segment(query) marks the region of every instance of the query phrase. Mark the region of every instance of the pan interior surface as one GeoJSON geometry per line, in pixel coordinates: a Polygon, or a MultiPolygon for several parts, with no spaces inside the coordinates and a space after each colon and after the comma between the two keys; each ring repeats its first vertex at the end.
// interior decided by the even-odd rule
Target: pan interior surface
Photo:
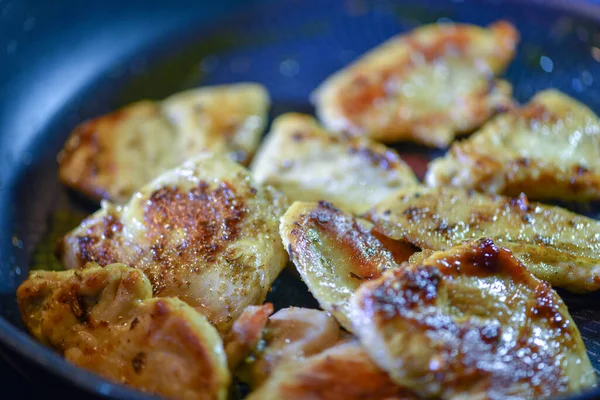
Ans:
{"type": "MultiPolygon", "coordinates": [[[[33,341],[25,332],[15,301],[15,290],[32,268],[52,269],[60,268],[52,253],[53,242],[98,206],[66,190],[58,181],[56,157],[71,130],[82,121],[140,99],[159,99],[181,90],[197,86],[248,81],[259,82],[268,88],[273,102],[271,117],[290,111],[314,113],[308,96],[326,77],[387,38],[426,23],[452,21],[484,25],[502,18],[516,25],[523,35],[518,53],[504,77],[513,84],[515,98],[523,103],[538,91],[552,86],[578,99],[600,114],[600,33],[600,9],[579,1],[565,3],[553,2],[481,0],[461,1],[272,0],[203,2],[180,0],[165,3],[133,1],[125,3],[113,0],[89,4],[68,0],[53,8],[48,5],[16,4],[0,18],[0,40],[6,39],[7,61],[0,69],[0,238],[0,345],[6,347],[14,357],[32,362],[86,390],[120,397],[143,396],[71,366],[54,353],[33,341]],[[81,19],[78,24],[65,24],[77,16],[81,19]],[[69,18],[61,13],[69,8],[69,18]]],[[[574,295],[560,291],[581,332],[596,371],[600,372],[600,294],[574,295]]],[[[316,303],[302,283],[284,271],[268,298],[279,308],[292,305],[315,307],[316,303]]],[[[442,153],[411,145],[400,145],[396,147],[422,178],[427,161],[442,153]]],[[[600,204],[564,205],[568,208],[594,218],[600,217],[600,204]]],[[[596,398],[600,391],[578,397],[596,398]]]]}

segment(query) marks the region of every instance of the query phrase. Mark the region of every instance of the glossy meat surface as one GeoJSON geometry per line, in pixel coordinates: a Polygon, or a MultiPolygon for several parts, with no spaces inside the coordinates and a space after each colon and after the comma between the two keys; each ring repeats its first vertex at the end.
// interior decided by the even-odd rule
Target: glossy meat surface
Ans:
{"type": "Polygon", "coordinates": [[[388,376],[371,361],[363,348],[355,342],[348,342],[339,344],[316,355],[309,357],[299,364],[290,365],[277,369],[271,377],[260,387],[248,396],[247,400],[277,400],[281,399],[294,400],[312,399],[317,400],[336,400],[340,399],[353,400],[369,399],[374,400],[409,400],[418,398],[414,393],[394,383],[388,376]]]}
{"type": "Polygon", "coordinates": [[[318,88],[314,95],[318,115],[327,128],[357,136],[365,136],[384,142],[407,140],[437,147],[447,147],[456,135],[474,130],[499,111],[504,110],[512,104],[510,83],[496,79],[513,58],[519,35],[515,28],[507,22],[499,21],[485,28],[462,24],[430,24],[392,38],[364,55],[354,63],[330,77],[318,88]]]}
{"type": "Polygon", "coordinates": [[[455,188],[438,188],[416,187],[402,189],[378,205],[365,216],[376,225],[376,230],[393,239],[405,241],[423,249],[439,250],[446,249],[463,241],[486,237],[493,239],[498,245],[508,248],[537,277],[548,281],[555,286],[565,288],[575,292],[586,292],[600,289],[600,222],[560,208],[529,202],[525,196],[514,199],[500,196],[480,194],[455,188]]]}
{"type": "Polygon", "coordinates": [[[397,383],[413,390],[422,396],[461,399],[518,399],[543,398],[581,391],[596,384],[596,377],[578,330],[562,300],[549,284],[536,278],[507,250],[496,246],[489,238],[482,239],[432,254],[421,262],[388,271],[378,280],[365,283],[353,297],[352,320],[355,332],[372,358],[397,383]]]}
{"type": "Polygon", "coordinates": [[[62,182],[94,199],[107,199],[120,204],[125,203],[135,191],[162,173],[177,166],[189,158],[207,150],[226,155],[245,165],[249,163],[259,143],[260,137],[265,125],[270,100],[267,91],[260,85],[244,83],[201,88],[175,94],[161,102],[140,101],[106,115],[84,122],[75,128],[59,157],[59,175],[62,182]]]}
{"type": "Polygon", "coordinates": [[[278,192],[255,183],[246,169],[225,157],[206,153],[185,163],[180,167],[165,173],[143,188],[125,206],[115,206],[108,203],[62,239],[58,249],[59,258],[66,268],[79,268],[90,260],[104,266],[118,261],[140,269],[149,277],[155,296],[180,298],[203,314],[222,332],[226,331],[247,305],[262,304],[271,284],[285,265],[287,258],[278,233],[278,220],[285,207],[285,201],[278,192]]]}
{"type": "Polygon", "coordinates": [[[282,217],[280,231],[284,245],[302,278],[323,309],[329,312],[348,330],[352,329],[349,319],[349,298],[364,281],[379,277],[383,271],[399,266],[397,261],[407,260],[413,250],[403,244],[398,244],[398,248],[386,248],[379,239],[371,233],[369,223],[337,209],[328,203],[311,203],[295,202],[282,217]]]}
{"type": "MultiPolygon", "coordinates": [[[[304,363],[306,358],[333,346],[338,342],[341,333],[338,322],[325,312],[320,310],[296,307],[289,307],[280,310],[269,318],[267,323],[263,325],[260,340],[254,343],[251,334],[249,344],[255,344],[235,371],[235,375],[244,382],[255,388],[259,386],[269,377],[285,366],[298,365],[304,363]]],[[[243,325],[238,323],[239,319],[235,324],[242,331],[255,332],[254,326],[261,326],[252,321],[243,325]]],[[[262,311],[258,310],[257,315],[262,311]]]]}
{"type": "Polygon", "coordinates": [[[230,378],[222,342],[217,332],[202,315],[180,300],[173,298],[152,298],[152,286],[142,272],[121,264],[113,264],[104,268],[91,264],[84,269],[56,272],[36,271],[18,288],[17,298],[23,319],[29,331],[41,342],[54,348],[76,365],[97,373],[110,380],[173,399],[226,399],[230,378]]]}
{"type": "Polygon", "coordinates": [[[586,201],[600,198],[600,119],[586,106],[555,90],[546,90],[538,94],[524,107],[514,109],[493,119],[468,139],[454,144],[445,156],[431,162],[425,181],[431,186],[455,186],[482,192],[517,196],[522,192],[534,199],[557,199],[573,201],[586,201]]]}
{"type": "Polygon", "coordinates": [[[269,184],[282,191],[292,201],[327,201],[349,212],[362,213],[379,202],[399,188],[418,183],[413,172],[394,150],[364,138],[346,138],[323,129],[313,117],[301,114],[289,113],[277,118],[252,164],[253,177],[260,183],[269,184]]]}

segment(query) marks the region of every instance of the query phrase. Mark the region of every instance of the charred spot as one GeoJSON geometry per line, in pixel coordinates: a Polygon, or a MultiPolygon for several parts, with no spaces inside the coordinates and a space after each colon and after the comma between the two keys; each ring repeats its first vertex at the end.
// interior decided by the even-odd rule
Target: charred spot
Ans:
{"type": "Polygon", "coordinates": [[[93,247],[100,240],[96,237],[92,236],[81,236],[77,237],[79,253],[79,259],[83,262],[92,261],[96,261],[96,258],[94,254],[93,247]]]}
{"type": "Polygon", "coordinates": [[[434,267],[426,266],[420,266],[413,269],[394,271],[394,276],[384,280],[371,292],[369,302],[374,305],[373,311],[380,313],[386,318],[391,319],[403,314],[405,310],[409,310],[426,305],[433,305],[437,297],[438,290],[442,277],[438,270],[434,267]]]}
{"type": "Polygon", "coordinates": [[[130,325],[130,330],[134,330],[137,326],[139,324],[139,320],[136,316],[132,321],[130,325]]]}
{"type": "Polygon", "coordinates": [[[121,221],[116,217],[110,214],[103,218],[103,223],[104,229],[103,234],[106,239],[112,239],[116,233],[121,232],[123,228],[121,221]]]}
{"type": "Polygon", "coordinates": [[[583,175],[589,172],[589,169],[586,167],[582,165],[578,165],[574,167],[575,171],[575,173],[578,177],[579,176],[583,175]]]}
{"type": "Polygon", "coordinates": [[[69,302],[71,310],[80,323],[88,323],[88,311],[83,297],[78,295],[74,295],[69,302]]]}
{"type": "Polygon", "coordinates": [[[433,229],[438,233],[442,234],[443,235],[447,235],[451,232],[456,228],[456,224],[449,224],[447,221],[443,220],[433,229]]]}
{"type": "Polygon", "coordinates": [[[500,261],[500,251],[493,241],[488,238],[483,238],[478,241],[476,246],[476,251],[470,254],[469,260],[474,266],[483,268],[495,273],[500,270],[501,266],[500,261]]]}
{"type": "Polygon", "coordinates": [[[403,215],[405,215],[406,216],[408,221],[414,221],[416,222],[422,219],[427,217],[427,212],[422,208],[414,206],[409,206],[403,211],[403,215]]]}
{"type": "Polygon", "coordinates": [[[389,216],[391,213],[391,211],[392,210],[388,209],[384,211],[383,214],[385,216],[389,216]]]}
{"type": "Polygon", "coordinates": [[[482,339],[485,343],[490,344],[500,341],[501,330],[500,326],[495,324],[488,324],[481,328],[480,335],[482,339]]]}
{"type": "Polygon", "coordinates": [[[349,272],[349,276],[354,279],[361,281],[374,279],[374,275],[373,274],[369,274],[365,276],[361,276],[353,272],[349,272]]]}
{"type": "Polygon", "coordinates": [[[522,216],[521,220],[525,223],[531,224],[534,223],[535,220],[534,219],[531,215],[532,214],[527,213],[522,216]]]}
{"type": "Polygon", "coordinates": [[[325,213],[316,212],[313,216],[316,221],[320,224],[325,224],[330,222],[331,220],[331,216],[325,213]]]}
{"type": "Polygon", "coordinates": [[[377,166],[385,170],[390,170],[396,166],[397,162],[397,155],[393,151],[389,150],[382,153],[368,147],[364,146],[353,146],[347,151],[351,154],[356,154],[368,160],[372,165],[377,166]]]}
{"type": "MultiPolygon", "coordinates": [[[[536,318],[544,320],[554,329],[565,330],[569,327],[569,320],[561,312],[562,302],[558,296],[554,292],[547,282],[541,282],[535,290],[537,295],[535,304],[528,310],[530,318],[536,318]]],[[[562,336],[566,338],[567,334],[562,336]]]]}
{"type": "Polygon", "coordinates": [[[466,253],[461,263],[460,270],[475,276],[505,275],[510,276],[515,283],[519,283],[525,281],[529,275],[524,265],[514,257],[511,252],[503,248],[497,247],[495,243],[489,238],[482,238],[473,243],[471,251],[466,253]]]}
{"type": "Polygon", "coordinates": [[[295,257],[295,252],[291,243],[289,243],[287,247],[287,251],[292,262],[295,257]]]}
{"type": "Polygon", "coordinates": [[[340,211],[331,203],[326,201],[320,200],[318,203],[319,207],[322,208],[333,211],[340,211]]]}
{"type": "Polygon", "coordinates": [[[517,167],[529,167],[531,162],[529,158],[523,157],[515,160],[515,163],[517,167]]]}
{"type": "Polygon", "coordinates": [[[429,303],[437,298],[438,288],[442,278],[439,272],[436,268],[425,266],[414,270],[410,270],[405,274],[406,284],[406,289],[414,295],[408,297],[413,299],[417,293],[420,303],[429,303]]]}
{"type": "Polygon", "coordinates": [[[290,232],[291,236],[297,236],[301,235],[302,232],[300,228],[300,225],[297,226],[299,227],[293,228],[290,232]]]}
{"type": "Polygon", "coordinates": [[[292,138],[295,142],[299,142],[303,140],[307,135],[308,134],[304,131],[298,130],[292,134],[292,138]]]}
{"type": "Polygon", "coordinates": [[[139,352],[133,357],[132,362],[132,367],[137,374],[138,374],[142,371],[145,366],[146,360],[146,353],[142,352],[139,352]]]}

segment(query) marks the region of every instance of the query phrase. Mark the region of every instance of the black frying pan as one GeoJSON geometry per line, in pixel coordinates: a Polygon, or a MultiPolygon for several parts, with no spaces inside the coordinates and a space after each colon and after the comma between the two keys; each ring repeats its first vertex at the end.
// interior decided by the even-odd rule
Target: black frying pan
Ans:
{"type": "MultiPolygon", "coordinates": [[[[517,99],[523,101],[542,88],[556,87],[579,99],[600,113],[600,9],[583,0],[560,1],[494,0],[367,1],[359,0],[171,0],[162,2],[145,0],[59,1],[0,1],[0,229],[0,354],[48,395],[53,390],[64,390],[66,386],[95,395],[135,398],[148,397],[76,368],[26,335],[15,303],[15,290],[31,268],[56,268],[49,250],[53,236],[73,227],[79,217],[93,211],[96,206],[68,192],[58,183],[55,157],[72,128],[81,121],[142,98],[161,98],[179,90],[199,85],[241,81],[257,81],[267,86],[274,101],[273,116],[286,111],[312,112],[307,96],[325,77],[386,38],[417,25],[446,18],[483,25],[500,18],[511,20],[520,30],[523,38],[518,55],[505,77],[513,83],[517,99]]],[[[562,293],[582,333],[595,368],[600,368],[600,295],[576,296],[562,293]]],[[[277,307],[316,304],[302,284],[284,272],[270,297],[277,307]]],[[[437,154],[414,146],[404,146],[398,148],[421,175],[427,159],[437,154]]],[[[596,217],[600,211],[597,205],[566,205],[577,211],[596,217]]],[[[600,398],[600,389],[577,398],[600,398]]]]}

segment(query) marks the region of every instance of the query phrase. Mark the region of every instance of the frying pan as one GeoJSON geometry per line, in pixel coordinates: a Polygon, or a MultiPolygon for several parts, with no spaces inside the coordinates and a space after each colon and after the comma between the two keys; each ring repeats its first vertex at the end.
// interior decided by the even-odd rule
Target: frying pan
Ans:
{"type": "MultiPolygon", "coordinates": [[[[449,20],[484,25],[500,18],[513,22],[523,34],[518,54],[505,76],[513,83],[517,100],[525,101],[541,88],[556,87],[600,112],[600,8],[584,1],[468,0],[438,1],[348,0],[223,0],[217,1],[171,0],[167,2],[128,0],[38,2],[0,0],[0,157],[0,354],[28,374],[37,374],[36,382],[52,389],[66,385],[88,395],[136,398],[150,397],[109,382],[73,366],[26,334],[15,303],[15,290],[32,268],[57,268],[50,249],[53,236],[64,232],[97,207],[68,191],[58,183],[56,157],[70,131],[78,122],[143,98],[159,99],[176,91],[202,85],[254,80],[267,86],[273,99],[272,116],[288,111],[313,112],[308,100],[310,92],[328,75],[388,37],[421,24],[449,20]]],[[[595,369],[600,368],[600,295],[576,296],[561,292],[582,334],[595,369]]],[[[290,305],[316,306],[315,300],[295,277],[285,273],[276,282],[269,299],[278,307],[290,305]]],[[[401,146],[397,148],[422,177],[427,160],[440,153],[413,146],[401,146]]],[[[564,205],[576,211],[598,218],[600,205],[564,205]]],[[[600,397],[600,389],[572,398],[589,399],[600,397]]]]}

